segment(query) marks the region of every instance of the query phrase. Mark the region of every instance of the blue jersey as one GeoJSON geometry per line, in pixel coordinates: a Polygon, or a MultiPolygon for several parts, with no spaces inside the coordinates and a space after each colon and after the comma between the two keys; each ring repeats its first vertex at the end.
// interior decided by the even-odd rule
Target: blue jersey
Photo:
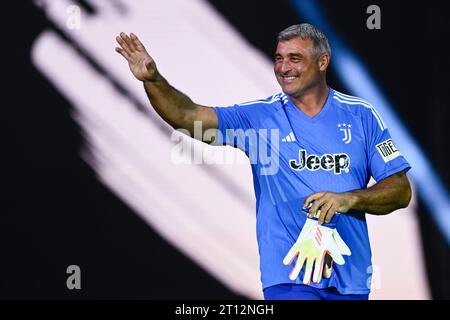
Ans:
{"type": "MultiPolygon", "coordinates": [[[[288,96],[283,93],[276,94],[266,99],[224,107],[215,107],[219,125],[219,144],[227,144],[239,148],[247,154],[251,163],[256,201],[257,240],[260,258],[261,279],[263,288],[284,283],[302,283],[303,273],[293,282],[288,278],[294,264],[285,267],[283,259],[295,242],[307,217],[301,210],[304,201],[311,193],[323,191],[342,192],[366,188],[371,176],[378,181],[402,170],[406,172],[411,167],[393,143],[389,132],[378,113],[371,104],[359,98],[343,94],[330,88],[329,95],[320,113],[313,117],[308,116],[295,106],[288,96]]],[[[345,265],[334,264],[331,277],[309,285],[319,288],[334,287],[342,294],[366,294],[370,292],[371,264],[371,251],[364,211],[350,214],[334,215],[332,222],[351,251],[351,256],[344,256],[345,265]]]]}

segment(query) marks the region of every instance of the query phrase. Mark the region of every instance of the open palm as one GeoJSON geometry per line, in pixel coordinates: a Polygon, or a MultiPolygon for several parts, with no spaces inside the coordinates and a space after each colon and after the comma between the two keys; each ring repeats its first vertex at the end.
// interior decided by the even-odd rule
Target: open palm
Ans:
{"type": "Polygon", "coordinates": [[[156,79],[157,75],[157,71],[155,62],[152,58],[148,53],[143,45],[136,35],[135,36],[132,32],[129,36],[122,31],[119,36],[116,37],[116,40],[121,47],[116,47],[116,51],[122,55],[127,61],[130,69],[133,74],[138,80],[143,81],[152,81],[156,79]]]}

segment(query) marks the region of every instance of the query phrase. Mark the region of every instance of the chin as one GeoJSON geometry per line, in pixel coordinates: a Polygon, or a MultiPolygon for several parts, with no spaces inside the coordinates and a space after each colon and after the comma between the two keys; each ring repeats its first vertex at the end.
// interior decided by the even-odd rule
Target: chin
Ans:
{"type": "Polygon", "coordinates": [[[282,87],[282,91],[286,94],[290,96],[295,96],[299,94],[299,92],[302,92],[302,88],[297,88],[299,87],[294,88],[290,87],[282,87]]]}

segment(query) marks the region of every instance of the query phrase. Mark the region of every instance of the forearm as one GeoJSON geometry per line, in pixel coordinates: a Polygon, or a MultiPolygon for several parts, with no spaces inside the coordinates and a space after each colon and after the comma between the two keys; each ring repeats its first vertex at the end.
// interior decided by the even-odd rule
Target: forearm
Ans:
{"type": "Polygon", "coordinates": [[[193,113],[195,111],[196,105],[190,98],[169,84],[160,74],[154,81],[144,81],[144,87],[151,104],[157,113],[168,123],[175,128],[183,128],[189,130],[187,120],[189,113],[193,113]]]}
{"type": "Polygon", "coordinates": [[[352,201],[351,209],[362,211],[372,214],[379,215],[387,214],[397,209],[406,207],[408,205],[411,198],[411,189],[407,178],[405,172],[401,172],[390,176],[367,189],[362,189],[353,191],[347,193],[352,201]]]}

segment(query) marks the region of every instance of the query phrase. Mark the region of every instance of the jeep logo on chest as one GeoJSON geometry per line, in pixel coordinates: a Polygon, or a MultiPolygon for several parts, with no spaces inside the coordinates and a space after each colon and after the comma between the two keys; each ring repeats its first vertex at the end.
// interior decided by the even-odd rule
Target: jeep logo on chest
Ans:
{"type": "Polygon", "coordinates": [[[343,153],[327,154],[320,156],[313,154],[307,155],[307,151],[303,149],[299,150],[299,159],[293,159],[289,160],[289,165],[293,170],[300,171],[306,168],[307,170],[312,171],[316,171],[320,169],[327,171],[334,170],[334,174],[341,174],[342,170],[348,173],[350,164],[350,158],[347,154],[343,153]]]}

